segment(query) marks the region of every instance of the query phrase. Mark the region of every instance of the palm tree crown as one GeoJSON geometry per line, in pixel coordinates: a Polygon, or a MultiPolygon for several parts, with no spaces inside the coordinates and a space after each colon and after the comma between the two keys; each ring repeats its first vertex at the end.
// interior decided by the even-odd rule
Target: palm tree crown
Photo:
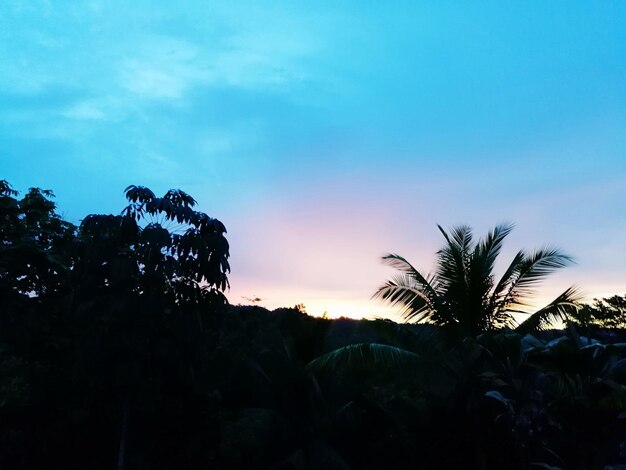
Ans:
{"type": "Polygon", "coordinates": [[[527,301],[536,286],[552,272],[572,263],[572,259],[555,248],[543,248],[531,252],[519,251],[515,256],[500,279],[496,279],[494,267],[504,241],[513,228],[513,224],[502,224],[497,226],[482,239],[474,243],[472,229],[467,226],[458,226],[448,232],[438,225],[446,241],[445,245],[437,252],[436,267],[431,275],[423,275],[404,258],[396,254],[388,254],[382,258],[385,263],[397,269],[398,273],[377,290],[373,297],[378,298],[401,308],[401,313],[406,321],[427,322],[443,325],[455,325],[467,334],[473,335],[480,332],[503,327],[516,328],[520,331],[528,331],[541,328],[557,318],[565,319],[568,309],[575,307],[577,293],[575,288],[570,287],[547,306],[533,313],[522,323],[518,325],[513,314],[529,314],[527,301]]]}

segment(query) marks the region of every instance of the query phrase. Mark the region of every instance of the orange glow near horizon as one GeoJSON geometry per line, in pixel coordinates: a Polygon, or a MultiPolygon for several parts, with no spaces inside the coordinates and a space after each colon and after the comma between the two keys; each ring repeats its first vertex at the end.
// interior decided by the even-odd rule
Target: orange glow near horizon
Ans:
{"type": "MultiPolygon", "coordinates": [[[[240,288],[234,288],[227,292],[227,296],[232,304],[250,304],[249,298],[260,297],[258,305],[271,310],[282,307],[292,307],[298,304],[303,304],[308,314],[319,317],[325,314],[332,319],[343,317],[355,319],[369,319],[384,318],[399,322],[404,322],[397,308],[390,307],[378,300],[370,299],[371,292],[348,290],[319,290],[287,288],[283,289],[277,289],[273,286],[258,284],[240,288]]],[[[552,282],[547,281],[543,287],[537,290],[537,295],[530,299],[528,309],[531,313],[547,304],[556,298],[568,285],[561,280],[552,282]]],[[[591,285],[589,289],[580,289],[583,302],[592,302],[594,298],[601,298],[624,294],[625,289],[617,283],[608,283],[591,285]]],[[[523,314],[517,320],[523,321],[523,314]]]]}
{"type": "Polygon", "coordinates": [[[298,304],[303,304],[309,315],[322,317],[325,313],[330,318],[337,318],[344,317],[356,319],[363,319],[388,318],[398,322],[403,321],[396,309],[391,308],[378,301],[369,299],[367,293],[363,292],[337,291],[333,292],[304,289],[300,290],[290,289],[279,290],[268,287],[258,286],[258,289],[244,289],[234,288],[227,292],[227,297],[232,304],[248,304],[252,303],[249,299],[257,297],[261,299],[257,305],[271,310],[282,307],[292,307],[298,304]]]}
{"type": "MultiPolygon", "coordinates": [[[[352,193],[348,199],[330,201],[337,187],[329,184],[321,195],[296,206],[284,201],[274,211],[264,210],[246,213],[245,223],[234,221],[229,230],[229,240],[237,250],[233,249],[231,283],[233,289],[226,294],[233,305],[250,303],[246,298],[260,297],[259,305],[269,309],[304,304],[309,314],[319,316],[361,318],[387,318],[402,322],[398,310],[370,297],[378,287],[394,274],[394,270],[381,264],[381,256],[389,252],[400,253],[424,274],[431,272],[443,238],[433,225],[416,226],[389,213],[388,208],[392,201],[383,193],[377,203],[362,204],[363,197],[352,193]],[[255,227],[272,226],[272,231],[256,231],[255,227]]],[[[571,285],[578,286],[585,302],[626,292],[615,267],[610,271],[598,264],[592,252],[583,252],[576,264],[555,273],[539,285],[528,309],[531,312],[549,303],[571,285]]],[[[547,239],[559,245],[563,237],[543,233],[524,225],[513,231],[502,252],[495,269],[496,277],[502,274],[519,248],[529,250],[543,245],[547,239]]],[[[474,231],[481,237],[492,226],[485,222],[474,231]]],[[[566,246],[565,251],[574,252],[566,246]]]]}

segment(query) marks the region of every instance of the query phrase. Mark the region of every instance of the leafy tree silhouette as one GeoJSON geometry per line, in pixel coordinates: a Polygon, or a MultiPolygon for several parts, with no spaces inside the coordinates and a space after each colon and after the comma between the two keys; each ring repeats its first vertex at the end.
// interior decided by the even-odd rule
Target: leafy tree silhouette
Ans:
{"type": "Polygon", "coordinates": [[[93,389],[94,385],[118,398],[120,422],[118,453],[118,469],[124,468],[126,458],[133,453],[128,447],[131,421],[148,435],[154,431],[150,409],[158,405],[169,410],[168,423],[159,422],[166,429],[172,426],[181,428],[192,419],[191,410],[171,408],[170,400],[190,401],[184,397],[191,393],[198,369],[210,346],[215,343],[219,329],[220,318],[228,304],[223,292],[228,287],[229,247],[225,235],[226,229],[220,221],[193,209],[197,202],[181,190],[170,190],[162,197],[156,197],[150,189],[139,186],[130,186],[124,191],[129,203],[120,216],[108,215],[90,215],[83,220],[79,230],[79,254],[75,271],[77,325],[83,325],[82,338],[87,341],[83,345],[82,377],[88,380],[87,386],[93,389]],[[108,374],[89,375],[88,368],[95,363],[103,364],[108,374]]]}
{"type": "Polygon", "coordinates": [[[0,213],[2,217],[2,224],[0,228],[0,291],[6,301],[16,296],[36,297],[58,293],[64,278],[71,265],[70,247],[75,233],[75,226],[61,219],[55,212],[54,195],[51,191],[31,187],[22,199],[16,199],[18,192],[13,189],[7,181],[0,179],[0,213]]]}

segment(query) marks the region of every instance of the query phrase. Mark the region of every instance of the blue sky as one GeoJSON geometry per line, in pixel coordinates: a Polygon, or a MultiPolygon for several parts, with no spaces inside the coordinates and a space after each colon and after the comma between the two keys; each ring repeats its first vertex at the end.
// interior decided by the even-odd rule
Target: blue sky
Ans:
{"type": "Polygon", "coordinates": [[[227,224],[232,250],[231,302],[242,302],[242,296],[259,296],[268,307],[304,302],[312,313],[386,315],[391,313],[368,298],[390,272],[377,261],[387,251],[399,252],[427,271],[441,241],[435,225],[471,224],[480,234],[500,221],[516,222],[504,258],[521,247],[532,248],[549,242],[574,255],[578,264],[554,277],[538,295],[546,301],[574,282],[591,296],[626,292],[626,2],[582,2],[572,1],[518,2],[72,2],[4,1],[0,7],[0,175],[21,190],[35,185],[55,190],[61,211],[74,222],[91,212],[119,212],[123,206],[122,190],[129,184],[144,184],[159,192],[177,186],[198,198],[201,209],[227,224]]]}

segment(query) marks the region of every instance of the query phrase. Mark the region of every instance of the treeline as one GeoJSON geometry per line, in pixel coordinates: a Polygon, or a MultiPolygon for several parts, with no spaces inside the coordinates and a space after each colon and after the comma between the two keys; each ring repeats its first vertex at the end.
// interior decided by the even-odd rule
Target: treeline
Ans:
{"type": "MultiPolygon", "coordinates": [[[[566,329],[528,332],[482,327],[475,334],[448,324],[397,324],[390,321],[327,320],[308,316],[301,307],[270,312],[260,307],[229,306],[226,297],[229,249],[223,223],[195,210],[195,200],[181,191],[170,191],[160,198],[144,187],[128,187],[128,205],[120,215],[90,215],[77,228],[58,215],[50,192],[32,188],[22,197],[5,181],[0,184],[0,468],[135,469],[274,468],[278,469],[417,468],[600,468],[626,464],[626,344],[623,296],[607,299],[566,312],[566,329]]],[[[450,312],[450,302],[433,298],[435,307],[450,312]]]]}

